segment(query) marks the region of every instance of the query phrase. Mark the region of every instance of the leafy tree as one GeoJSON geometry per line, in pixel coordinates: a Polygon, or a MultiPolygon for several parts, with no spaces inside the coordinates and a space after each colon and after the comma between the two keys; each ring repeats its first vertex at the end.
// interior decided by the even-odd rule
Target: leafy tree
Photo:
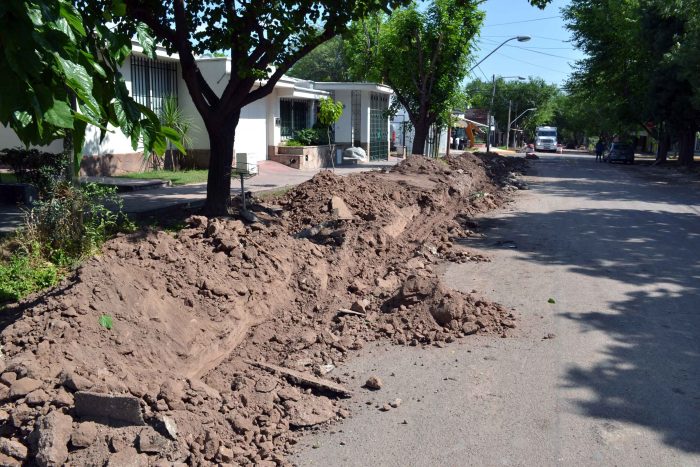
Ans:
{"type": "MultiPolygon", "coordinates": [[[[136,32],[135,25],[142,22],[148,25],[158,42],[179,55],[183,79],[194,104],[202,118],[210,141],[210,157],[207,194],[204,210],[211,215],[225,214],[230,196],[231,173],[235,131],[243,107],[271,93],[279,79],[300,59],[324,42],[345,31],[351,22],[375,12],[394,8],[407,0],[356,0],[345,2],[326,0],[307,0],[285,1],[252,0],[241,2],[230,0],[175,0],[169,3],[158,0],[116,0],[125,4],[125,15],[116,19],[115,24],[118,31],[128,35],[136,32]],[[213,50],[227,52],[231,58],[231,72],[222,92],[218,95],[205,80],[196,63],[196,56],[213,50]]],[[[115,0],[77,0],[83,10],[97,21],[111,9],[115,0]]]]}
{"type": "Polygon", "coordinates": [[[345,44],[342,36],[336,36],[322,44],[308,54],[291,67],[287,74],[290,76],[301,79],[323,82],[342,82],[349,81],[349,76],[348,65],[345,54],[345,44]]]}
{"type": "Polygon", "coordinates": [[[697,70],[700,65],[698,26],[698,1],[667,0],[622,0],[618,2],[599,0],[574,0],[563,11],[568,27],[574,34],[576,46],[587,54],[587,58],[578,63],[577,71],[568,84],[573,93],[604,109],[611,131],[624,132],[634,128],[643,128],[660,141],[659,160],[664,160],[672,135],[678,140],[680,161],[684,163],[691,163],[693,159],[693,143],[700,120],[700,107],[697,101],[698,91],[697,70]]]}
{"type": "MultiPolygon", "coordinates": [[[[511,118],[515,118],[518,114],[527,109],[535,107],[537,110],[526,114],[518,121],[518,125],[525,130],[526,138],[533,138],[537,126],[552,123],[554,111],[554,101],[561,93],[555,85],[548,84],[540,78],[531,78],[527,81],[506,81],[500,77],[495,80],[496,92],[493,102],[492,114],[495,118],[498,129],[503,133],[507,132],[509,108],[511,118]]],[[[466,102],[471,107],[487,109],[490,105],[493,86],[491,81],[485,82],[478,79],[467,84],[464,91],[466,102]]]]}
{"type": "Polygon", "coordinates": [[[364,46],[354,56],[353,71],[361,70],[362,75],[357,77],[385,82],[393,88],[398,102],[406,109],[414,129],[413,154],[423,154],[430,126],[436,123],[450,108],[461,81],[466,75],[470,53],[484,16],[478,9],[479,1],[445,0],[434,0],[424,8],[415,3],[392,13],[389,17],[378,16],[357,24],[353,28],[356,35],[353,43],[364,46]],[[368,71],[362,72],[364,66],[368,71]]]}
{"type": "MultiPolygon", "coordinates": [[[[74,172],[78,171],[86,126],[92,124],[102,128],[104,136],[108,124],[118,127],[131,137],[134,148],[140,140],[149,149],[162,153],[166,145],[166,137],[175,137],[173,132],[160,126],[157,115],[130,99],[123,77],[117,69],[131,51],[130,37],[113,32],[104,24],[104,18],[98,23],[88,22],[68,0],[24,0],[20,1],[0,2],[0,42],[2,49],[0,56],[0,90],[0,123],[12,128],[24,144],[45,144],[59,138],[72,143],[74,156],[74,172]]],[[[153,43],[142,26],[137,24],[135,30],[147,52],[153,53],[153,43]]],[[[118,1],[104,11],[106,19],[113,19],[120,13],[118,1]]]]}
{"type": "Polygon", "coordinates": [[[326,127],[331,160],[331,161],[334,168],[335,160],[334,150],[335,146],[332,141],[331,134],[331,126],[339,120],[343,112],[343,102],[335,101],[331,98],[326,98],[321,100],[319,108],[318,119],[319,124],[326,127]]]}

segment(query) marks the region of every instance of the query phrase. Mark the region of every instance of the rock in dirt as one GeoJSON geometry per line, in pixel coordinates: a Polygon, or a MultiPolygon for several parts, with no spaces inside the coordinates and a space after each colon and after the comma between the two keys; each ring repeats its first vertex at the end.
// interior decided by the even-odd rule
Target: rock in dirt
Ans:
{"type": "Polygon", "coordinates": [[[331,213],[336,219],[343,220],[352,220],[354,217],[353,213],[347,205],[343,199],[337,196],[332,196],[329,202],[329,208],[331,213]]]}
{"type": "Polygon", "coordinates": [[[39,389],[42,385],[41,381],[40,381],[27,377],[18,379],[11,384],[9,394],[10,398],[15,399],[25,396],[31,392],[39,389]]]}
{"type": "Polygon", "coordinates": [[[75,412],[80,418],[98,421],[115,422],[119,422],[132,425],[144,425],[139,399],[135,397],[126,395],[114,395],[80,391],[75,394],[75,412]]]}
{"type": "Polygon", "coordinates": [[[178,429],[177,425],[175,421],[172,417],[166,415],[162,417],[162,422],[164,430],[171,439],[176,440],[178,433],[178,429]]]}
{"type": "Polygon", "coordinates": [[[142,429],[139,433],[137,440],[138,451],[143,453],[156,454],[164,452],[167,448],[168,444],[168,440],[158,433],[151,427],[147,427],[142,429]]]}
{"type": "Polygon", "coordinates": [[[290,416],[290,426],[299,428],[304,427],[308,427],[324,423],[334,418],[336,412],[331,401],[324,397],[318,398],[304,394],[301,399],[297,401],[286,401],[285,406],[290,416]]]}
{"type": "Polygon", "coordinates": [[[73,392],[78,391],[86,391],[93,387],[94,384],[88,379],[75,373],[67,371],[63,371],[59,376],[59,380],[62,385],[73,392]]]}
{"type": "Polygon", "coordinates": [[[24,460],[27,456],[28,451],[26,446],[17,440],[3,437],[0,440],[0,453],[4,454],[16,459],[20,460],[24,460]]]}
{"type": "Polygon", "coordinates": [[[370,305],[370,304],[369,300],[365,299],[361,299],[352,303],[350,310],[360,313],[365,313],[366,315],[367,310],[370,305]]]}
{"type": "Polygon", "coordinates": [[[33,436],[36,445],[35,452],[35,460],[38,466],[59,466],[64,464],[68,457],[68,450],[67,446],[72,432],[72,417],[59,412],[54,411],[39,419],[34,431],[33,436]]]}
{"type": "Polygon", "coordinates": [[[87,448],[94,442],[97,436],[97,425],[93,422],[84,422],[79,424],[73,431],[71,435],[71,445],[76,448],[87,448]]]}
{"type": "Polygon", "coordinates": [[[397,408],[401,405],[402,401],[400,398],[396,398],[395,400],[389,403],[389,405],[393,408],[397,408]]]}
{"type": "Polygon", "coordinates": [[[382,388],[383,387],[383,383],[381,379],[379,377],[375,376],[370,376],[365,383],[364,387],[371,390],[378,390],[382,388]]]}

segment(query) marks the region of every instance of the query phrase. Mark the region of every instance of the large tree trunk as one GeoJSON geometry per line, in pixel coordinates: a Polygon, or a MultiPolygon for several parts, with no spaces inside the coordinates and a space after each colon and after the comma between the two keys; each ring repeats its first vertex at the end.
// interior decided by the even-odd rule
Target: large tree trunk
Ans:
{"type": "Polygon", "coordinates": [[[695,127],[685,127],[679,135],[679,145],[678,152],[680,164],[688,166],[693,164],[694,160],[694,147],[696,132],[695,127]]]}
{"type": "Polygon", "coordinates": [[[659,145],[657,151],[656,160],[654,163],[654,165],[665,163],[667,161],[668,153],[670,146],[670,136],[666,131],[661,131],[659,139],[659,145]]]}
{"type": "Polygon", "coordinates": [[[204,208],[204,213],[209,216],[223,216],[228,214],[228,208],[230,197],[235,130],[239,121],[240,113],[240,108],[235,114],[224,120],[217,119],[213,122],[205,122],[210,142],[210,152],[207,188],[207,196],[204,208]]]}
{"type": "Polygon", "coordinates": [[[429,133],[429,129],[430,125],[425,122],[419,122],[418,124],[414,124],[414,136],[412,150],[412,154],[417,155],[424,155],[426,141],[429,133]]]}

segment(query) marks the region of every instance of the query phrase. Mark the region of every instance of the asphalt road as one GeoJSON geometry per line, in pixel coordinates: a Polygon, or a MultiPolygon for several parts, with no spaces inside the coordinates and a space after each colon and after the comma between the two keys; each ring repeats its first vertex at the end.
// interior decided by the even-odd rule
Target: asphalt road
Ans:
{"type": "Polygon", "coordinates": [[[382,377],[386,387],[374,393],[359,388],[351,404],[352,418],[303,439],[299,455],[292,460],[300,465],[343,466],[575,466],[580,465],[653,466],[700,465],[700,190],[696,181],[651,177],[646,168],[600,164],[585,156],[567,157],[546,156],[536,162],[528,180],[532,190],[519,194],[517,202],[481,221],[486,239],[469,241],[469,245],[487,252],[492,262],[449,266],[444,275],[450,286],[466,291],[475,290],[517,310],[519,321],[514,338],[469,337],[442,349],[399,348],[383,344],[370,347],[338,371],[357,389],[371,373],[382,377]],[[376,407],[401,397],[400,407],[383,413],[376,407]]]}

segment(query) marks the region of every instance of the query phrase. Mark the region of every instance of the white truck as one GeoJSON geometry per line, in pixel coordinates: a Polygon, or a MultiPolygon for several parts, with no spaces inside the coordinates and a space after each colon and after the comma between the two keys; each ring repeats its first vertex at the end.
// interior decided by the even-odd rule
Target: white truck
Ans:
{"type": "Polygon", "coordinates": [[[538,151],[557,151],[557,128],[548,126],[536,127],[535,150],[538,151]]]}

